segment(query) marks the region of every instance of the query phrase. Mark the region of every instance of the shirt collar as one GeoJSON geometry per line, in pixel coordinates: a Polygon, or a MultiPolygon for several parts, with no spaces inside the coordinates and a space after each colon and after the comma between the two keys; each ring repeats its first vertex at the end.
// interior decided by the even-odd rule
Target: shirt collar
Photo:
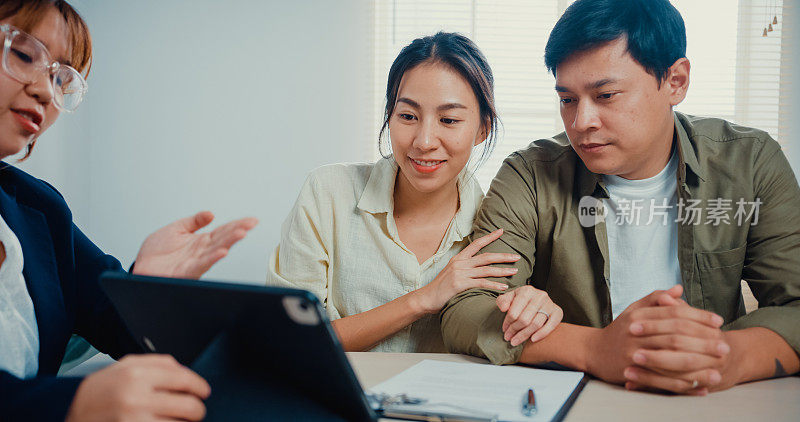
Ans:
{"type": "MultiPolygon", "coordinates": [[[[357,209],[373,214],[393,214],[393,193],[398,170],[397,162],[392,157],[379,159],[374,165],[364,190],[357,205],[357,209]]],[[[473,174],[473,177],[462,177],[459,183],[459,209],[454,218],[452,223],[456,234],[461,240],[471,234],[473,221],[477,210],[483,197],[483,193],[473,174]]]]}
{"type": "Polygon", "coordinates": [[[602,175],[591,172],[576,153],[575,154],[577,169],[577,183],[581,197],[588,196],[608,197],[604,187],[604,183],[602,179],[602,175]]]}
{"type": "Polygon", "coordinates": [[[483,198],[483,192],[474,174],[468,177],[461,177],[459,184],[459,209],[454,218],[453,222],[456,234],[460,240],[471,234],[475,216],[483,198]]]}
{"type": "Polygon", "coordinates": [[[373,167],[365,188],[357,205],[358,209],[372,214],[383,213],[390,213],[393,209],[393,193],[398,167],[394,159],[390,158],[381,158],[373,167]]]}
{"type": "Polygon", "coordinates": [[[692,131],[691,124],[686,116],[678,112],[674,112],[675,127],[675,131],[677,139],[679,161],[679,165],[678,169],[680,181],[685,183],[686,179],[686,166],[700,179],[705,181],[705,174],[698,161],[696,154],[695,147],[691,141],[690,134],[687,130],[692,131]]]}

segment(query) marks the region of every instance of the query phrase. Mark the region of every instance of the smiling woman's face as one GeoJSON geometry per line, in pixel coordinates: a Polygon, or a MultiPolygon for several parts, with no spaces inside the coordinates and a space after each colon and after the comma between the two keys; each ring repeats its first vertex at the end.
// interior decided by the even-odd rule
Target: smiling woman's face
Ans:
{"type": "MultiPolygon", "coordinates": [[[[12,78],[3,69],[0,73],[0,158],[4,158],[18,153],[50,127],[59,116],[59,111],[54,104],[51,80],[44,72],[31,84],[23,84],[12,78]]],[[[29,34],[41,41],[54,59],[60,62],[67,62],[70,55],[66,22],[56,7],[51,7],[29,34]]],[[[5,24],[14,25],[14,16],[0,21],[5,24]]]]}
{"type": "Polygon", "coordinates": [[[468,162],[472,147],[487,137],[480,118],[479,103],[470,85],[457,71],[440,63],[424,63],[405,72],[398,89],[396,104],[389,122],[389,130],[394,157],[400,168],[399,183],[407,182],[414,190],[424,193],[435,192],[454,184],[458,175],[468,162]]]}

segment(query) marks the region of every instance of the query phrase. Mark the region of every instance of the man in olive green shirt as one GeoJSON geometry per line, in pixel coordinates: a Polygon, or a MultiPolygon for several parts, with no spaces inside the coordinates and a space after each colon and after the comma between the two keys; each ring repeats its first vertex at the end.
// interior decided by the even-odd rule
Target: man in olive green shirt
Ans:
{"type": "Polygon", "coordinates": [[[546,66],[555,75],[565,133],[537,141],[507,158],[492,184],[473,225],[475,239],[501,227],[505,234],[483,251],[520,254],[516,275],[505,279],[513,288],[498,300],[499,291],[476,288],[455,296],[441,313],[444,341],[451,351],[487,357],[494,363],[560,364],[630,388],[702,395],[743,382],[798,373],[800,361],[800,187],[780,147],[767,133],[716,119],[690,117],[671,110],[686,97],[690,72],[683,19],[667,0],[578,0],[565,12],[552,31],[545,52],[546,66]],[[609,247],[610,208],[619,215],[621,200],[609,195],[609,180],[641,182],[661,176],[675,162],[677,218],[663,225],[645,227],[652,234],[674,234],[672,265],[646,267],[641,283],[645,290],[655,280],[676,286],[662,290],[641,292],[641,299],[622,309],[612,310],[612,292],[618,279],[609,279],[615,265],[662,252],[609,247]],[[546,291],[563,310],[563,319],[546,338],[533,342],[526,340],[549,319],[549,314],[521,312],[534,287],[546,291]],[[760,307],[745,315],[740,280],[746,279],[760,307]]]}

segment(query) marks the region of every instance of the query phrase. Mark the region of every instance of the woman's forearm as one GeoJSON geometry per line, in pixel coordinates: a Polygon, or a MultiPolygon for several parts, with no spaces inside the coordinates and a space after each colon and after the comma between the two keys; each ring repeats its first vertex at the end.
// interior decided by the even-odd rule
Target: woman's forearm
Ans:
{"type": "Polygon", "coordinates": [[[358,314],[338,319],[332,322],[333,327],[345,351],[367,351],[382,341],[406,327],[427,314],[417,302],[417,291],[413,291],[383,305],[358,314]]]}

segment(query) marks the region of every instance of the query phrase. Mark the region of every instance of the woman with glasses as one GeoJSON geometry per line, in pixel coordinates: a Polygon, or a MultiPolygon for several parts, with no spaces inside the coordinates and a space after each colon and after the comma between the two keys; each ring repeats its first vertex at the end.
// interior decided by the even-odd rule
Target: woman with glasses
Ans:
{"type": "MultiPolygon", "coordinates": [[[[96,247],[72,222],[71,214],[61,195],[50,185],[0,161],[0,420],[152,420],[157,419],[200,420],[205,414],[202,399],[208,396],[211,389],[203,379],[169,357],[155,355],[128,357],[83,379],[55,377],[72,333],[81,335],[98,349],[115,357],[140,350],[98,284],[98,275],[105,270],[122,270],[119,262],[96,247]]],[[[38,138],[55,122],[61,112],[74,112],[88,90],[84,76],[91,64],[91,40],[85,22],[64,0],[3,0],[0,4],[0,39],[3,48],[0,75],[0,159],[25,151],[28,158],[38,138]]],[[[145,240],[135,262],[133,273],[194,278],[203,274],[257,223],[254,218],[235,221],[204,234],[195,232],[210,223],[214,216],[206,211],[159,229],[145,240]]]]}
{"type": "MultiPolygon", "coordinates": [[[[455,294],[474,288],[505,291],[507,284],[485,278],[500,280],[517,272],[512,268],[495,267],[490,264],[515,262],[519,255],[480,253],[481,248],[502,237],[502,229],[469,243],[472,222],[483,196],[469,163],[487,158],[495,141],[497,125],[491,69],[474,42],[459,34],[442,32],[415,40],[401,51],[389,71],[382,136],[387,128],[392,152],[374,164],[338,164],[319,168],[309,175],[294,207],[283,226],[281,240],[269,263],[268,284],[306,289],[316,294],[325,306],[342,345],[347,351],[421,352],[446,352],[440,329],[438,313],[455,294]],[[474,147],[482,149],[478,160],[471,160],[474,147]]],[[[545,292],[526,286],[499,296],[497,305],[507,316],[502,328],[506,339],[514,345],[546,336],[561,320],[561,309],[553,303],[545,292]]]]}

